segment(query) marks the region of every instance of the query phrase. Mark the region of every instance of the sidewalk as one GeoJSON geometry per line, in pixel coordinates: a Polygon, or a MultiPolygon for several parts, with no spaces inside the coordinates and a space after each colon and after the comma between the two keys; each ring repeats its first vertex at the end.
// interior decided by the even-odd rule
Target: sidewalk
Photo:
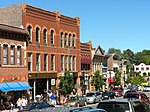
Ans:
{"type": "Polygon", "coordinates": [[[16,108],[12,110],[4,110],[0,111],[1,112],[17,112],[19,110],[16,108]]]}

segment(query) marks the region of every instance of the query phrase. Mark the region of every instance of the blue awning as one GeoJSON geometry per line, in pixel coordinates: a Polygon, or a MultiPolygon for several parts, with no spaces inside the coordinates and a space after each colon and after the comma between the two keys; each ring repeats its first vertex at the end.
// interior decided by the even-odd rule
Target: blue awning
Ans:
{"type": "Polygon", "coordinates": [[[31,89],[31,88],[27,82],[3,82],[5,83],[0,83],[0,90],[4,92],[12,91],[16,91],[23,90],[31,89]]]}

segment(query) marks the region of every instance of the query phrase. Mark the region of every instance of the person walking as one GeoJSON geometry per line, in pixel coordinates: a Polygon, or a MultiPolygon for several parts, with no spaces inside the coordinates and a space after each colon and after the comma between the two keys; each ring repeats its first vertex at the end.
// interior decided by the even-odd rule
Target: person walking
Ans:
{"type": "Polygon", "coordinates": [[[24,109],[27,104],[27,98],[26,100],[24,96],[23,95],[22,102],[21,104],[23,105],[21,105],[24,109]]]}
{"type": "Polygon", "coordinates": [[[21,110],[21,106],[22,102],[21,98],[18,98],[17,102],[16,102],[19,112],[21,110]]]}

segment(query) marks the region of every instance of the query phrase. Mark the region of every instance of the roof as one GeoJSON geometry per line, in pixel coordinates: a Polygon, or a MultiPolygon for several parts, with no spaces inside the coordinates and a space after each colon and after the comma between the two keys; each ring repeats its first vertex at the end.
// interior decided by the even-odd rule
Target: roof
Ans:
{"type": "Polygon", "coordinates": [[[28,35],[27,31],[24,29],[16,27],[3,24],[0,24],[0,31],[3,31],[14,32],[22,34],[28,35]]]}

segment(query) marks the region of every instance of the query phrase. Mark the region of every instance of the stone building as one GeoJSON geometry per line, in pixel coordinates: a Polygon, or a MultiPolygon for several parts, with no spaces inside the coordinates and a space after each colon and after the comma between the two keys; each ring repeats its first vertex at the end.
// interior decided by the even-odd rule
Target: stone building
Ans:
{"type": "Polygon", "coordinates": [[[26,63],[28,67],[28,76],[30,85],[33,87],[33,97],[37,96],[35,95],[43,93],[44,88],[46,90],[52,89],[55,90],[58,85],[59,81],[58,78],[63,75],[63,74],[65,70],[69,70],[72,75],[73,75],[75,85],[76,83],[80,84],[81,67],[80,42],[80,21],[79,17],[73,18],[63,15],[56,11],[57,12],[52,12],[45,10],[32,6],[25,4],[16,4],[18,5],[13,5],[9,7],[1,8],[0,11],[0,23],[8,24],[14,26],[24,28],[29,34],[30,35],[28,39],[29,40],[27,48],[27,58],[26,63]]]}

